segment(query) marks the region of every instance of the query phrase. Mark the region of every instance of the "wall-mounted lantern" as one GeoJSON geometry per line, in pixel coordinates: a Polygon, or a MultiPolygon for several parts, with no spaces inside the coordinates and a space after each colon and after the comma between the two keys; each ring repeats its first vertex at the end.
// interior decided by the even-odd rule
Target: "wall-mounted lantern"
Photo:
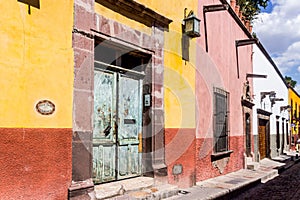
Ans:
{"type": "Polygon", "coordinates": [[[187,16],[186,17],[186,12],[187,8],[185,8],[184,13],[183,27],[185,28],[183,30],[184,34],[185,34],[192,38],[199,37],[200,35],[200,19],[199,19],[195,16],[193,11],[191,10],[187,16]]]}

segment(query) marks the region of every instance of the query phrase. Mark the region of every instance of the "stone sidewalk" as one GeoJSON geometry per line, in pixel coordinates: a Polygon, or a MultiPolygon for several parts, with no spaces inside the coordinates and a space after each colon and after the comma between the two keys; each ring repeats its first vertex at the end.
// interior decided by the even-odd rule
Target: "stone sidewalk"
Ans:
{"type": "Polygon", "coordinates": [[[283,171],[300,161],[297,155],[296,158],[296,152],[288,152],[287,155],[283,155],[272,159],[264,159],[259,162],[259,167],[255,170],[244,169],[224,175],[199,182],[197,182],[195,186],[185,189],[179,189],[178,187],[168,184],[164,184],[156,181],[152,178],[146,177],[141,177],[95,186],[96,199],[125,200],[155,200],[166,199],[171,200],[175,199],[182,200],[195,200],[218,199],[229,199],[239,192],[246,190],[260,183],[264,183],[276,177],[283,171]]]}
{"type": "Polygon", "coordinates": [[[220,199],[230,199],[237,194],[254,186],[260,183],[264,183],[276,177],[283,171],[289,168],[300,161],[297,156],[296,160],[296,153],[291,151],[288,155],[284,155],[274,158],[273,160],[269,159],[264,159],[260,161],[258,169],[256,170],[243,169],[236,172],[231,173],[203,181],[197,182],[196,186],[186,189],[179,191],[178,195],[167,199],[169,200],[173,199],[188,200],[197,200],[220,199]]]}

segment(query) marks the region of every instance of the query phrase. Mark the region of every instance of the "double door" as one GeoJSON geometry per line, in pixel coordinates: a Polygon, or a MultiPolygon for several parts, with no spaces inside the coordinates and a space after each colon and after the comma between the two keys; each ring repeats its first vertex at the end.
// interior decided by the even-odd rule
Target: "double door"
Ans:
{"type": "Polygon", "coordinates": [[[116,72],[107,71],[98,69],[100,70],[95,70],[94,79],[94,104],[93,137],[93,176],[94,182],[99,183],[127,178],[133,176],[137,176],[141,174],[141,156],[142,148],[141,144],[142,134],[142,80],[136,77],[116,72]]]}

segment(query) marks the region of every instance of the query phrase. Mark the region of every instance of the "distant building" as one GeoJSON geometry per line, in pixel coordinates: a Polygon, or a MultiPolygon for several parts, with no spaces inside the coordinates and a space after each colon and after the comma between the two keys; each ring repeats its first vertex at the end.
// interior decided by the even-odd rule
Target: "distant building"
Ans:
{"type": "Polygon", "coordinates": [[[258,161],[265,158],[273,158],[278,156],[289,150],[290,144],[290,137],[289,132],[290,128],[289,119],[289,111],[288,107],[289,103],[288,90],[287,85],[282,75],[273,61],[260,42],[258,44],[253,47],[253,73],[258,74],[267,75],[266,79],[255,78],[253,81],[254,101],[255,105],[253,108],[253,121],[252,125],[254,137],[254,148],[255,160],[258,161]]]}
{"type": "Polygon", "coordinates": [[[289,101],[290,109],[289,107],[290,112],[290,116],[291,138],[291,146],[293,150],[295,150],[300,151],[299,146],[300,142],[296,142],[300,139],[300,122],[299,124],[300,118],[300,96],[293,88],[289,86],[288,88],[289,96],[289,101]]]}

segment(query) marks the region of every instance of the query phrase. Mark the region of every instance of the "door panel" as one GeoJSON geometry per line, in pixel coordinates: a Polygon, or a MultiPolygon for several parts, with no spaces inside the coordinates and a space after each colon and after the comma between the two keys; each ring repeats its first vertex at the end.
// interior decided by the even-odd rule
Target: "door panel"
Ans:
{"type": "Polygon", "coordinates": [[[119,123],[118,140],[122,146],[122,144],[138,143],[138,134],[140,127],[141,120],[140,114],[141,116],[140,107],[140,91],[139,82],[140,81],[121,76],[119,82],[119,117],[120,121],[119,123]]]}
{"type": "Polygon", "coordinates": [[[267,151],[266,144],[266,126],[260,126],[258,127],[259,141],[259,145],[260,159],[266,158],[266,149],[267,151]]]}
{"type": "Polygon", "coordinates": [[[112,73],[108,73],[99,71],[95,71],[94,82],[94,122],[94,126],[93,135],[95,142],[106,143],[115,143],[115,126],[116,110],[115,101],[116,101],[115,97],[116,89],[115,91],[116,79],[116,75],[112,73]]]}
{"type": "Polygon", "coordinates": [[[139,143],[139,135],[141,134],[142,126],[142,114],[141,105],[142,101],[141,90],[141,81],[128,77],[121,75],[119,78],[119,100],[118,113],[119,119],[118,134],[119,154],[119,174],[119,179],[140,174],[141,172],[140,167],[141,157],[138,151],[139,143]]]}
{"type": "Polygon", "coordinates": [[[139,152],[140,139],[142,134],[142,81],[134,78],[121,75],[116,72],[95,71],[94,82],[94,117],[93,140],[93,177],[94,181],[99,183],[113,180],[127,178],[133,176],[141,175],[141,156],[139,152]]]}
{"type": "Polygon", "coordinates": [[[112,73],[105,72],[99,71],[95,71],[94,80],[94,107],[93,148],[93,177],[95,182],[103,182],[108,181],[115,180],[115,167],[116,147],[115,143],[116,139],[116,132],[115,128],[116,118],[116,108],[115,104],[116,100],[115,98],[116,88],[115,90],[116,82],[116,74],[112,73]]]}
{"type": "Polygon", "coordinates": [[[115,180],[115,145],[109,146],[108,146],[98,145],[100,146],[94,145],[93,149],[93,153],[94,157],[93,160],[93,173],[94,181],[97,182],[103,182],[108,181],[115,180]]]}

